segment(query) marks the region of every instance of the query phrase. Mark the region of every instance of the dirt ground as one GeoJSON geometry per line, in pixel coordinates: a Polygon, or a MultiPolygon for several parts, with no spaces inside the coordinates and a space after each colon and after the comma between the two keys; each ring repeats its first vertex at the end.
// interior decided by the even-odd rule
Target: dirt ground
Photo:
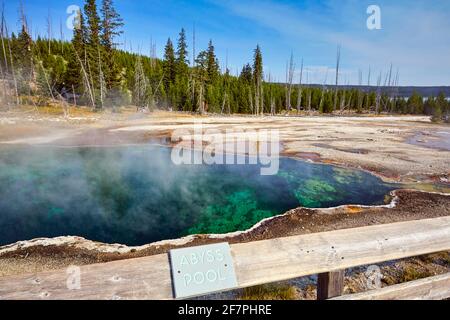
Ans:
{"type": "MultiPolygon", "coordinates": [[[[193,124],[201,122],[203,129],[236,130],[278,129],[281,135],[282,155],[305,160],[361,169],[377,175],[386,181],[403,183],[405,188],[412,188],[424,191],[439,191],[441,194],[407,190],[395,191],[396,205],[392,207],[364,207],[346,206],[334,209],[312,210],[299,208],[279,217],[263,222],[248,232],[235,234],[224,237],[194,236],[172,242],[163,242],[137,248],[130,248],[120,245],[105,245],[74,237],[34,240],[0,248],[0,277],[4,276],[58,269],[73,265],[82,265],[163,253],[174,247],[223,241],[233,243],[341,229],[450,215],[450,127],[431,123],[428,117],[406,116],[399,117],[387,116],[375,117],[371,116],[339,117],[310,116],[298,117],[202,116],[167,112],[143,113],[130,108],[117,113],[93,113],[83,109],[72,109],[68,118],[64,118],[60,112],[51,109],[38,112],[30,108],[25,110],[0,112],[0,145],[23,145],[88,146],[101,146],[155,143],[171,144],[170,136],[175,129],[192,129],[193,124]]],[[[449,253],[402,261],[396,266],[382,266],[388,276],[405,270],[425,268],[424,274],[437,274],[450,271],[449,253]]],[[[310,298],[314,296],[307,281],[302,280],[302,286],[296,281],[289,283],[297,288],[296,298],[310,298]]],[[[360,273],[354,272],[346,281],[348,293],[365,289],[358,284],[360,273]]],[[[406,276],[391,276],[391,284],[406,276]]],[[[203,135],[202,140],[208,140],[208,135],[203,135]]]]}

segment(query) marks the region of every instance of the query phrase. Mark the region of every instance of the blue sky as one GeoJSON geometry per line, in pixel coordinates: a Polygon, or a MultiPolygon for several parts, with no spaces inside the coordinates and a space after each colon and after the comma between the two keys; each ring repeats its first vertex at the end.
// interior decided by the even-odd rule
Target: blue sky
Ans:
{"type": "MultiPolygon", "coordinates": [[[[363,0],[258,0],[115,0],[116,8],[125,20],[125,33],[121,40],[126,49],[148,54],[150,49],[150,38],[156,43],[158,56],[162,56],[163,47],[169,36],[175,41],[181,28],[185,28],[191,41],[194,22],[196,27],[197,41],[197,52],[206,47],[208,40],[212,39],[216,47],[218,56],[223,67],[228,55],[228,65],[234,74],[247,62],[252,60],[252,51],[258,43],[263,48],[265,73],[280,81],[284,80],[286,63],[292,51],[299,70],[302,57],[309,82],[322,83],[327,78],[328,83],[333,82],[336,61],[336,46],[342,46],[341,83],[358,84],[358,69],[362,72],[366,84],[369,65],[372,70],[372,85],[380,72],[386,74],[391,63],[399,70],[401,85],[450,85],[450,1],[446,0],[373,0],[369,1],[363,0]],[[381,10],[382,30],[369,30],[366,26],[367,6],[377,4],[381,10]]],[[[69,15],[66,11],[70,5],[83,5],[83,0],[22,0],[34,36],[38,34],[46,34],[46,21],[50,11],[55,38],[60,36],[60,22],[62,22],[66,40],[71,37],[71,31],[64,26],[69,15]]],[[[9,0],[5,2],[7,20],[10,30],[18,27],[18,9],[20,0],[9,0]]]]}

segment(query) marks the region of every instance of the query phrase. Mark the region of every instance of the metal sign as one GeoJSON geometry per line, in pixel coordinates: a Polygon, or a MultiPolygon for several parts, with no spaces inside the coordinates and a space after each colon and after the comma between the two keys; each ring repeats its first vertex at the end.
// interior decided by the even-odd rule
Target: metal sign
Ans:
{"type": "Polygon", "coordinates": [[[170,255],[172,273],[175,295],[176,298],[187,298],[200,295],[228,290],[238,287],[230,247],[227,242],[218,244],[171,250],[170,255]]]}

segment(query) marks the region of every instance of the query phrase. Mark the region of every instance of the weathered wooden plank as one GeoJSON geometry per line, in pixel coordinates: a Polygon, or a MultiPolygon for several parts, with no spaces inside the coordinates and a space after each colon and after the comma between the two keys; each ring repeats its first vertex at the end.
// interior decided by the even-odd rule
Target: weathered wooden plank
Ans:
{"type": "Polygon", "coordinates": [[[317,300],[324,300],[336,297],[342,295],[344,290],[344,282],[345,270],[341,270],[339,271],[322,273],[318,275],[317,291],[317,300]]]}
{"type": "Polygon", "coordinates": [[[232,248],[239,286],[251,286],[291,279],[303,276],[347,269],[353,267],[388,261],[435,252],[446,251],[450,249],[450,217],[443,217],[439,218],[373,226],[285,238],[235,245],[232,248]]]}
{"type": "MultiPolygon", "coordinates": [[[[239,288],[246,287],[290,279],[308,275],[343,270],[347,268],[431,253],[450,250],[450,217],[440,218],[350,229],[233,245],[231,247],[239,288]]],[[[173,298],[168,254],[142,258],[81,267],[81,290],[68,290],[66,284],[68,276],[65,270],[44,273],[33,276],[17,276],[0,278],[0,299],[169,299],[173,298]]]]}
{"type": "Polygon", "coordinates": [[[361,293],[336,297],[330,300],[442,300],[450,298],[450,273],[423,279],[401,284],[391,286],[384,288],[361,293]]]}
{"type": "Polygon", "coordinates": [[[80,299],[91,300],[132,299],[138,300],[147,299],[161,300],[172,298],[171,278],[168,255],[159,255],[151,257],[84,266],[80,267],[80,282],[81,286],[80,290],[69,290],[67,284],[70,275],[64,270],[42,273],[31,276],[25,276],[0,279],[0,299],[29,300],[34,300],[38,299],[51,300],[55,299],[74,300],[80,299]]]}

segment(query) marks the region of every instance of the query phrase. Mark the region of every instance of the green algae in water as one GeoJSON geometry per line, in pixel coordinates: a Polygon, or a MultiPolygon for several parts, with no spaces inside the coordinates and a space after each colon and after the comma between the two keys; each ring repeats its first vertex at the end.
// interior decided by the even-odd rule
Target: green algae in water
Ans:
{"type": "Polygon", "coordinates": [[[279,174],[274,176],[260,176],[260,166],[252,165],[175,166],[171,161],[171,148],[144,147],[81,148],[29,147],[1,147],[0,152],[0,245],[33,238],[75,235],[102,242],[136,245],[198,233],[225,233],[249,229],[263,219],[277,215],[299,206],[312,207],[327,207],[345,204],[383,204],[384,198],[395,187],[383,183],[380,179],[364,172],[308,163],[285,158],[281,159],[279,174]]]}
{"type": "Polygon", "coordinates": [[[238,230],[246,230],[252,227],[257,222],[273,216],[277,213],[269,210],[261,210],[258,206],[258,200],[255,194],[250,190],[242,190],[234,193],[228,196],[224,204],[208,206],[204,211],[197,225],[189,229],[189,234],[208,233],[222,234],[238,230]]]}

